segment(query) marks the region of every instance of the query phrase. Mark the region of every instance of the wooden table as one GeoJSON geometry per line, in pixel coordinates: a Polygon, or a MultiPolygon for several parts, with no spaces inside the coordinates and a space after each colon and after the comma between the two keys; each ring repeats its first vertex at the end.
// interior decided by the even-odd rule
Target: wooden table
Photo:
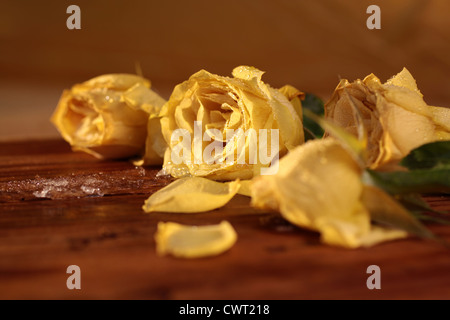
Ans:
{"type": "MultiPolygon", "coordinates": [[[[411,238],[381,244],[372,248],[351,250],[320,244],[318,234],[290,226],[274,214],[250,208],[248,197],[237,196],[224,208],[201,214],[144,213],[141,208],[145,199],[154,191],[169,183],[170,179],[155,177],[160,168],[137,168],[129,161],[99,161],[85,154],[72,152],[63,140],[0,143],[0,299],[273,299],[450,299],[450,250],[434,242],[411,238]],[[239,239],[232,249],[220,256],[193,260],[186,260],[156,255],[154,235],[158,221],[172,221],[194,225],[218,223],[226,218],[235,228],[239,239]],[[69,290],[65,282],[70,275],[66,271],[69,265],[78,265],[81,271],[81,290],[69,290]],[[369,265],[378,265],[381,271],[381,289],[369,290],[366,285],[369,265]]],[[[435,209],[450,209],[449,197],[437,195],[425,197],[435,209]]],[[[450,241],[450,226],[427,224],[436,235],[450,241]]]]}

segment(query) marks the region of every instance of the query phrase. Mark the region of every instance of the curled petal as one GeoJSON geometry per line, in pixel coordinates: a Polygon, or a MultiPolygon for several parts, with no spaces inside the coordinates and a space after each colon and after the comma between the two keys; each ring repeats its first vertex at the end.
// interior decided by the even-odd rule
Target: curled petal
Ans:
{"type": "Polygon", "coordinates": [[[150,196],[145,202],[143,209],[146,213],[155,211],[164,212],[177,212],[192,213],[209,211],[223,206],[230,201],[235,194],[239,191],[241,181],[237,180],[227,184],[210,180],[205,178],[197,177],[188,177],[178,179],[167,186],[159,190],[150,196]]]}
{"type": "Polygon", "coordinates": [[[363,190],[360,167],[351,154],[337,141],[331,138],[320,140],[311,140],[293,150],[280,160],[280,168],[277,174],[270,176],[262,176],[253,179],[251,190],[252,204],[257,207],[278,210],[285,219],[298,226],[319,232],[324,243],[351,248],[373,245],[382,241],[405,236],[405,232],[387,230],[380,227],[372,227],[369,210],[363,205],[361,198],[363,190]]]}

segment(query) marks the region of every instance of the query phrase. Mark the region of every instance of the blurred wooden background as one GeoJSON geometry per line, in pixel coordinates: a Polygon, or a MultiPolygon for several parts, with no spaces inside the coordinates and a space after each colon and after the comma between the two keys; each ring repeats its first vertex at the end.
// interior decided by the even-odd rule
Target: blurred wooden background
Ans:
{"type": "Polygon", "coordinates": [[[57,137],[57,133],[48,120],[64,88],[104,73],[135,72],[137,62],[146,77],[151,80],[155,89],[168,99],[173,87],[201,69],[228,76],[235,66],[245,64],[254,66],[266,71],[264,80],[276,88],[288,83],[306,92],[313,92],[327,100],[341,77],[353,80],[373,72],[384,81],[405,67],[411,71],[429,104],[450,106],[450,0],[398,0],[394,1],[338,0],[295,1],[291,0],[167,1],[146,1],[142,0],[118,1],[105,0],[49,1],[23,1],[1,0],[0,16],[0,140],[57,137]],[[66,7],[76,3],[81,9],[81,30],[67,30],[66,25],[66,7]],[[381,30],[366,29],[367,7],[373,3],[381,7],[381,30]]]}

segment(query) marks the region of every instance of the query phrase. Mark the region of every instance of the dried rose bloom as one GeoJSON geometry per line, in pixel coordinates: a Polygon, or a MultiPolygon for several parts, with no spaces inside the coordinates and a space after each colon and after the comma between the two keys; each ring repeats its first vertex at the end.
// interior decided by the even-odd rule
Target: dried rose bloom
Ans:
{"type": "Polygon", "coordinates": [[[373,73],[362,80],[357,80],[351,83],[346,80],[340,82],[331,98],[325,105],[325,117],[355,135],[365,131],[367,135],[367,166],[373,169],[386,169],[394,166],[413,149],[423,144],[440,140],[450,140],[450,108],[431,106],[427,105],[412,76],[407,69],[403,69],[401,72],[383,84],[373,73]]]}
{"type": "Polygon", "coordinates": [[[260,174],[261,170],[270,166],[269,162],[263,163],[260,159],[253,161],[248,157],[252,151],[258,152],[261,144],[257,144],[258,151],[253,149],[252,136],[245,133],[253,132],[261,134],[261,129],[267,130],[267,150],[273,151],[271,142],[277,140],[270,135],[276,131],[279,133],[277,144],[280,157],[296,146],[304,142],[303,129],[301,119],[301,98],[304,94],[289,85],[278,90],[271,87],[261,80],[263,72],[253,67],[241,66],[234,69],[232,78],[213,74],[203,70],[194,74],[186,81],[176,86],[170,98],[161,111],[161,126],[163,135],[168,146],[164,158],[164,171],[177,178],[185,176],[195,176],[218,180],[248,179],[260,174]],[[178,148],[182,141],[172,137],[179,129],[186,131],[189,139],[183,161],[173,161],[173,152],[178,148]],[[212,154],[210,161],[205,161],[204,155],[213,142],[221,148],[212,154]],[[201,131],[201,137],[196,140],[195,131],[201,131]]]}
{"type": "MultiPolygon", "coordinates": [[[[159,113],[160,109],[165,102],[159,95],[150,89],[150,81],[139,76],[128,74],[108,74],[96,77],[83,83],[74,85],[70,90],[64,90],[51,120],[65,140],[69,142],[74,151],[83,151],[100,158],[123,158],[138,155],[144,152],[147,135],[147,127],[150,117],[159,113]]],[[[155,155],[154,162],[162,164],[162,158],[155,155]]]]}

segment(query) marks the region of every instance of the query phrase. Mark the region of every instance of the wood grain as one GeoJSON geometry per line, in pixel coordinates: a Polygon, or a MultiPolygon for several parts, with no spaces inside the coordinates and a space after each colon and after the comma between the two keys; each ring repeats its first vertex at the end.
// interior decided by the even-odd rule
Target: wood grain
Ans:
{"type": "MultiPolygon", "coordinates": [[[[66,143],[60,140],[0,144],[0,299],[281,299],[285,300],[310,299],[450,299],[450,250],[436,243],[412,237],[379,245],[372,248],[351,250],[322,245],[316,233],[298,229],[286,223],[275,214],[251,208],[248,197],[237,196],[223,208],[202,214],[178,214],[158,213],[146,214],[141,210],[144,200],[154,191],[167,184],[169,180],[156,178],[159,167],[148,168],[133,175],[136,168],[128,161],[99,161],[85,154],[72,152],[66,143]],[[154,237],[158,221],[173,221],[193,225],[217,223],[225,219],[231,222],[238,234],[238,241],[231,250],[219,256],[194,260],[185,260],[156,255],[154,237]],[[108,184],[103,197],[70,192],[52,199],[34,197],[31,181],[38,182],[47,179],[74,179],[70,185],[73,190],[81,186],[75,183],[101,171],[108,184]],[[381,290],[370,290],[366,287],[367,269],[371,264],[381,267],[381,290]],[[70,265],[78,265],[81,269],[81,290],[68,290],[66,268],[70,265]],[[121,173],[125,173],[129,184],[123,184],[121,173]]],[[[425,197],[434,209],[450,210],[450,197],[435,195],[425,197]]],[[[429,228],[437,235],[450,242],[450,227],[428,223],[429,228]]]]}

